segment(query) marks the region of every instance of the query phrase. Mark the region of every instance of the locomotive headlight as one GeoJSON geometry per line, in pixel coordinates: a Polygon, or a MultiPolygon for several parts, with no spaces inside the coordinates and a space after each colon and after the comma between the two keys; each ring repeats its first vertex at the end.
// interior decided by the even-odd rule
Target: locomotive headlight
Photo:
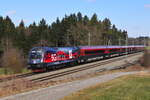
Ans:
{"type": "Polygon", "coordinates": [[[36,64],[37,63],[36,60],[33,60],[33,64],[36,64]]]}

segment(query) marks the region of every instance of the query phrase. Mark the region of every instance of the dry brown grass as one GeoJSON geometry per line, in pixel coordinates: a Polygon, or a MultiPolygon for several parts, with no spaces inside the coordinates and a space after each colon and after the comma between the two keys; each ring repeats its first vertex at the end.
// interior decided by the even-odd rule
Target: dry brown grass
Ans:
{"type": "Polygon", "coordinates": [[[145,76],[150,76],[150,72],[149,71],[145,72],[146,71],[142,71],[138,73],[134,76],[142,77],[145,76]]]}
{"type": "Polygon", "coordinates": [[[23,92],[21,91],[28,89],[26,88],[30,88],[34,85],[32,83],[28,81],[23,79],[18,79],[20,80],[14,80],[6,82],[3,84],[1,84],[0,89],[0,97],[6,96],[12,94],[12,95],[18,93],[23,92]]]}
{"type": "Polygon", "coordinates": [[[139,64],[136,64],[132,66],[126,68],[125,71],[141,71],[147,69],[143,67],[139,64]]]}
{"type": "Polygon", "coordinates": [[[141,59],[141,65],[144,67],[150,68],[150,42],[149,40],[148,45],[145,49],[143,57],[141,59]]]}

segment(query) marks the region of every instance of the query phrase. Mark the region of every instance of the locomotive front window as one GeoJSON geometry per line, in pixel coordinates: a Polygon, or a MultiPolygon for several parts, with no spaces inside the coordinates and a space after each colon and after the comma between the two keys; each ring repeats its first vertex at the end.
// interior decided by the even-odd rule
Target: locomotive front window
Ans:
{"type": "Polygon", "coordinates": [[[41,59],[42,58],[42,54],[38,53],[31,53],[30,58],[31,59],[41,59]]]}

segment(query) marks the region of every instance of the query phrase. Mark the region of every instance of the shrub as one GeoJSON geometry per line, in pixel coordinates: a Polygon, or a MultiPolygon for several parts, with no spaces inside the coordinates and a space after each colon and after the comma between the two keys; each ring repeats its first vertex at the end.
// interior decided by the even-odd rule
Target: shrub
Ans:
{"type": "Polygon", "coordinates": [[[23,69],[25,64],[24,63],[25,60],[24,59],[22,55],[21,56],[22,53],[17,49],[12,47],[7,50],[5,50],[2,56],[2,65],[5,69],[5,72],[7,75],[8,71],[9,71],[13,73],[18,73],[22,72],[23,69]]]}
{"type": "Polygon", "coordinates": [[[150,49],[146,49],[143,56],[143,60],[142,65],[145,67],[150,67],[150,49]]]}

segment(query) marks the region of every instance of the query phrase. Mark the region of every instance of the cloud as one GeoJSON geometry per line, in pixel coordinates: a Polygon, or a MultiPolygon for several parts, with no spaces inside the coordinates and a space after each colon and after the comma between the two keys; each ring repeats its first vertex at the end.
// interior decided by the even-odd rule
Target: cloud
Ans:
{"type": "Polygon", "coordinates": [[[150,8],[150,4],[145,4],[144,7],[146,8],[150,8]]]}
{"type": "Polygon", "coordinates": [[[8,16],[16,14],[16,11],[15,10],[11,10],[11,11],[6,12],[5,15],[10,15],[8,16]]]}
{"type": "Polygon", "coordinates": [[[84,1],[91,2],[96,2],[96,0],[86,0],[84,1]]]}

